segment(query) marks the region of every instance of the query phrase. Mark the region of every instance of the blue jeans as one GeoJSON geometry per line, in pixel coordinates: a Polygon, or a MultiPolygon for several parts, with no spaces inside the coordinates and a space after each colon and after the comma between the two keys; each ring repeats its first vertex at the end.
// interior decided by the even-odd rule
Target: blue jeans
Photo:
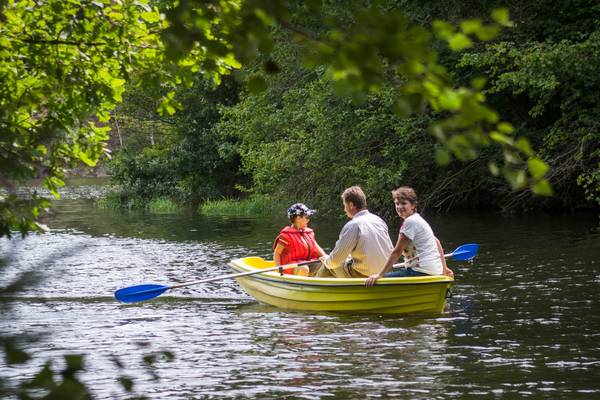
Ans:
{"type": "Polygon", "coordinates": [[[428,274],[413,270],[412,268],[408,267],[409,268],[404,268],[384,274],[385,279],[386,278],[397,277],[409,277],[420,276],[424,276],[428,275],[428,274]]]}

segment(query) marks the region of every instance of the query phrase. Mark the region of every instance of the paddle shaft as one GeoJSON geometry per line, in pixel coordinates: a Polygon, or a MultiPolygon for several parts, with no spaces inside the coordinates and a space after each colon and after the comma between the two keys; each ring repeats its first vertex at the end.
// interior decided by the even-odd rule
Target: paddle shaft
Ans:
{"type": "MultiPolygon", "coordinates": [[[[318,260],[309,261],[293,264],[273,267],[257,270],[259,271],[250,271],[239,273],[234,273],[211,278],[204,279],[196,281],[169,286],[168,289],[172,289],[190,286],[198,284],[205,283],[239,277],[252,275],[267,272],[274,271],[280,269],[286,269],[295,268],[299,266],[311,264],[316,263],[321,261],[318,260]]],[[[418,257],[414,257],[404,262],[392,265],[394,268],[398,268],[402,267],[411,261],[412,261],[418,257]]],[[[444,255],[445,259],[451,257],[454,253],[449,253],[444,255]]]]}
{"type": "Polygon", "coordinates": [[[268,268],[261,269],[256,271],[250,271],[246,272],[229,274],[211,278],[175,285],[169,286],[168,289],[171,289],[189,286],[204,283],[227,279],[234,278],[262,273],[282,269],[292,269],[300,266],[317,263],[321,261],[318,260],[312,260],[293,264],[277,266],[268,268]]]}

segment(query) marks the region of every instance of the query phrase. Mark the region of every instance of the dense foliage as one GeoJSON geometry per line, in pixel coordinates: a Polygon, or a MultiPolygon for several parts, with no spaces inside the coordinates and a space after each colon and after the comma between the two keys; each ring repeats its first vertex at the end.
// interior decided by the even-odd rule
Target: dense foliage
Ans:
{"type": "Polygon", "coordinates": [[[204,198],[216,198],[234,195],[234,185],[241,179],[237,154],[229,152],[229,157],[219,150],[226,149],[233,144],[221,139],[212,127],[219,119],[218,105],[231,105],[237,98],[237,86],[234,80],[226,77],[219,87],[204,79],[199,79],[192,88],[181,90],[177,97],[181,102],[181,111],[165,119],[156,110],[156,104],[149,100],[152,94],[144,93],[139,89],[127,98],[125,103],[117,109],[114,126],[118,124],[123,143],[115,144],[118,150],[111,163],[111,171],[114,179],[122,188],[112,196],[117,196],[116,202],[123,205],[144,206],[152,198],[169,198],[181,204],[199,204],[201,193],[204,198]]]}
{"type": "MultiPolygon", "coordinates": [[[[109,136],[109,128],[106,124],[115,105],[121,101],[126,81],[133,71],[144,71],[164,63],[165,59],[158,50],[164,47],[158,33],[164,24],[157,10],[140,2],[122,2],[100,1],[87,3],[46,0],[42,1],[9,1],[0,3],[0,147],[0,177],[2,188],[9,189],[9,194],[0,196],[0,236],[10,235],[11,229],[18,229],[23,233],[37,228],[35,220],[41,209],[47,207],[47,200],[35,197],[31,199],[20,199],[10,193],[14,182],[38,176],[45,177],[44,186],[58,197],[57,188],[63,185],[64,169],[83,163],[93,166],[105,152],[105,143],[109,136]]],[[[172,78],[168,65],[159,69],[167,81],[172,78]]]]}
{"type": "MultiPolygon", "coordinates": [[[[600,62],[600,6],[594,1],[560,1],[553,7],[533,2],[516,6],[513,15],[519,16],[516,29],[507,30],[498,42],[469,53],[462,57],[459,64],[459,73],[465,74],[475,70],[490,76],[489,97],[496,108],[518,128],[518,132],[528,137],[551,167],[548,177],[556,189],[555,201],[559,201],[569,208],[585,205],[584,195],[590,203],[600,204],[600,133],[598,122],[600,107],[600,78],[597,73],[600,62]]],[[[523,200],[530,200],[526,193],[510,200],[510,204],[523,200]]]]}
{"type": "MultiPolygon", "coordinates": [[[[376,209],[389,211],[389,189],[404,183],[418,188],[424,205],[444,209],[455,207],[499,208],[512,211],[552,207],[592,207],[599,202],[598,134],[595,130],[598,86],[593,70],[598,66],[597,39],[598,10],[591,2],[559,1],[554,10],[537,3],[515,5],[511,13],[514,26],[502,30],[499,37],[488,44],[471,42],[473,37],[488,39],[498,33],[497,26],[486,26],[479,17],[493,13],[501,2],[465,2],[451,7],[446,3],[424,4],[416,1],[389,2],[367,14],[354,13],[335,1],[320,8],[320,17],[296,8],[272,34],[273,41],[267,53],[245,67],[249,87],[259,86],[266,90],[258,94],[243,90],[234,104],[222,102],[221,113],[203,133],[208,141],[198,148],[195,173],[202,176],[201,158],[219,156],[235,162],[238,154],[245,177],[237,176],[226,183],[228,189],[235,180],[240,191],[310,202],[322,210],[337,209],[338,193],[347,185],[362,184],[376,209]],[[366,40],[365,36],[391,38],[368,23],[373,14],[382,30],[408,32],[436,49],[436,53],[426,52],[418,56],[435,58],[433,70],[464,84],[464,88],[431,98],[437,88],[412,82],[408,64],[397,65],[393,55],[381,59],[356,42],[358,37],[378,48],[378,39],[366,40]],[[478,76],[489,77],[483,91],[497,113],[476,104],[461,114],[451,114],[453,101],[473,82],[481,86],[478,76]],[[497,130],[488,135],[484,125],[465,123],[467,117],[496,120],[498,114],[511,124],[496,123],[497,130]],[[556,195],[549,199],[533,195],[546,192],[543,180],[524,190],[525,181],[546,176],[551,180],[556,195]],[[431,40],[419,26],[432,26],[439,40],[431,40]],[[473,148],[493,140],[505,143],[504,147],[473,148]],[[406,25],[401,29],[385,25],[391,16],[406,25]],[[335,60],[325,61],[321,49],[327,46],[335,60]],[[347,60],[356,63],[357,76],[352,76],[347,60]],[[549,163],[551,170],[530,150],[538,147],[540,157],[549,163]],[[465,161],[449,163],[451,154],[465,161]],[[405,94],[416,87],[428,90],[405,94]],[[521,167],[527,162],[530,178],[521,167]],[[400,8],[407,14],[407,19],[396,12],[400,8]],[[355,43],[351,49],[343,43],[355,43]]],[[[198,199],[212,198],[224,192],[188,185],[198,199]]],[[[410,48],[418,53],[418,44],[410,48]]]]}
{"type": "MultiPolygon", "coordinates": [[[[1,141],[4,186],[9,187],[14,180],[30,177],[42,171],[48,188],[56,193],[65,169],[78,160],[93,165],[103,153],[110,116],[128,83],[145,93],[151,87],[161,100],[158,109],[161,115],[172,115],[182,105],[169,85],[192,83],[192,75],[198,72],[218,83],[221,75],[245,64],[250,75],[245,81],[251,92],[265,88],[265,75],[282,71],[273,49],[291,45],[302,65],[315,72],[326,93],[346,94],[358,105],[373,96],[384,96],[395,115],[406,116],[428,110],[435,116],[429,128],[442,145],[435,152],[438,162],[445,165],[452,156],[468,161],[479,157],[479,147],[495,141],[504,151],[500,161],[488,164],[493,173],[502,172],[514,189],[530,186],[535,193],[550,194],[550,188],[545,178],[546,164],[536,157],[525,138],[513,139],[513,127],[484,104],[483,79],[474,79],[456,88],[446,67],[439,62],[434,37],[454,52],[472,47],[476,40],[489,40],[510,23],[506,10],[491,10],[492,21],[486,23],[480,18],[466,20],[457,25],[435,19],[430,29],[410,21],[392,0],[367,8],[357,2],[352,9],[341,3],[267,1],[157,2],[155,7],[139,2],[65,3],[49,0],[40,2],[7,2],[2,8],[1,72],[9,90],[2,91],[2,128],[8,132],[1,141]]],[[[129,192],[146,198],[168,194],[190,202],[229,192],[238,177],[235,168],[236,152],[210,129],[213,117],[195,119],[193,107],[183,117],[178,119],[174,139],[134,155],[124,154],[116,164],[116,174],[129,192]]],[[[23,232],[32,229],[43,200],[33,199],[33,206],[10,196],[2,196],[2,235],[10,235],[10,229],[17,227],[23,232]],[[20,216],[17,211],[22,204],[31,215],[20,216]]],[[[235,101],[235,96],[222,103],[235,101]]]]}

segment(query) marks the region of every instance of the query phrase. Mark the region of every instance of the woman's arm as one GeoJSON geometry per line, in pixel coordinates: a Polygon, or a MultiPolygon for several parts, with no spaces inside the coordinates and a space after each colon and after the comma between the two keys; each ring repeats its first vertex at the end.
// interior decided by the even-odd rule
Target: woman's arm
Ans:
{"type": "Polygon", "coordinates": [[[273,260],[274,260],[276,266],[281,265],[281,255],[285,248],[284,247],[282,244],[278,243],[274,250],[273,256],[273,260]]]}
{"type": "Polygon", "coordinates": [[[454,277],[454,274],[452,270],[448,268],[444,253],[444,251],[440,241],[436,237],[435,239],[440,256],[442,265],[443,267],[443,274],[450,277],[454,277]]]}
{"type": "Polygon", "coordinates": [[[392,251],[386,263],[383,267],[378,274],[375,274],[368,277],[365,283],[366,286],[373,286],[376,280],[382,277],[387,272],[392,269],[393,264],[397,261],[402,254],[404,250],[409,246],[410,241],[405,235],[401,233],[398,239],[397,243],[395,247],[392,251]]]}

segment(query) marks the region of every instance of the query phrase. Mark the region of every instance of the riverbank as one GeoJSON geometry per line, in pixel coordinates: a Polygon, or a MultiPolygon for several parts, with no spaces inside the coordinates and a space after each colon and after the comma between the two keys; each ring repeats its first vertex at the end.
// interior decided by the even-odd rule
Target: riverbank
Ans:
{"type": "MultiPolygon", "coordinates": [[[[109,175],[102,177],[71,177],[65,179],[65,185],[57,190],[61,199],[78,199],[82,198],[91,199],[99,199],[111,190],[109,175]]],[[[43,186],[44,182],[42,179],[29,180],[22,184],[16,186],[11,192],[21,198],[29,198],[34,192],[39,196],[53,199],[54,197],[50,191],[43,186]]],[[[6,189],[0,189],[0,194],[7,194],[6,189]]]]}
{"type": "MultiPolygon", "coordinates": [[[[113,185],[109,176],[95,177],[70,177],[65,180],[65,186],[59,188],[60,199],[64,200],[85,199],[92,199],[97,207],[104,209],[146,210],[153,213],[166,214],[188,213],[193,212],[208,216],[261,216],[265,217],[281,215],[293,201],[286,201],[263,195],[254,195],[244,199],[225,198],[203,202],[193,209],[186,205],[182,205],[168,197],[159,197],[148,200],[138,198],[122,190],[119,186],[113,185]]],[[[587,209],[558,208],[550,210],[521,210],[503,214],[500,210],[480,209],[453,209],[452,213],[475,213],[501,215],[550,215],[554,216],[578,214],[588,214],[596,217],[600,217],[600,207],[591,207],[587,209]]],[[[43,187],[43,179],[29,180],[23,185],[16,188],[16,194],[23,198],[30,196],[34,192],[41,196],[53,199],[52,194],[43,187]]],[[[391,218],[396,218],[391,203],[389,209],[373,211],[391,218]]],[[[448,214],[435,209],[425,209],[425,213],[448,214]]],[[[320,215],[338,216],[342,213],[331,212],[325,213],[320,211],[320,215]]]]}

